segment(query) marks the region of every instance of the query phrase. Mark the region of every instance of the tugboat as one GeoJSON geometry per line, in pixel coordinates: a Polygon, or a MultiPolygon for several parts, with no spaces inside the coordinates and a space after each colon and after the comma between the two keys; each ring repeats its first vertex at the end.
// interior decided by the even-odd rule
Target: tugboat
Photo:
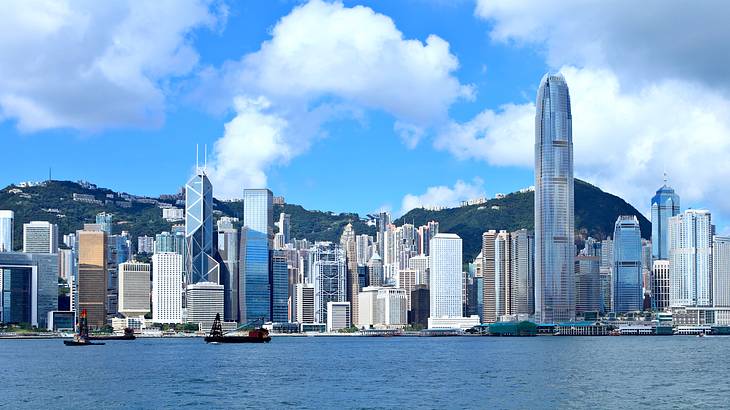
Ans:
{"type": "Polygon", "coordinates": [[[90,341],[89,334],[87,319],[87,314],[86,309],[83,309],[80,316],[79,323],[79,330],[74,336],[73,340],[64,340],[64,345],[69,346],[75,346],[98,345],[103,345],[106,343],[94,343],[90,341]]]}
{"type": "Polygon", "coordinates": [[[124,334],[122,335],[95,336],[89,336],[89,340],[136,340],[133,329],[129,328],[124,328],[124,334]]]}
{"type": "Polygon", "coordinates": [[[271,341],[268,330],[264,329],[257,324],[260,320],[251,321],[239,327],[231,332],[223,333],[220,314],[216,314],[216,317],[213,323],[210,334],[204,338],[205,342],[213,344],[228,343],[267,343],[271,341]],[[233,335],[232,333],[248,330],[248,335],[233,335]]]}

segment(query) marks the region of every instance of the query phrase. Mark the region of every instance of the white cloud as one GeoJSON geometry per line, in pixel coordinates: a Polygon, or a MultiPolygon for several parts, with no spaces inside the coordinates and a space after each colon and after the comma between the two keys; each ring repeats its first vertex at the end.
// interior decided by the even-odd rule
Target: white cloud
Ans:
{"type": "Polygon", "coordinates": [[[415,208],[424,207],[455,207],[459,205],[461,201],[486,196],[481,179],[476,178],[470,183],[458,180],[453,187],[443,186],[434,186],[427,188],[426,192],[419,195],[411,194],[407,194],[403,197],[400,213],[402,215],[415,208]]]}
{"type": "Polygon", "coordinates": [[[566,65],[609,68],[617,74],[623,84],[648,83],[659,80],[680,78],[730,90],[730,73],[726,68],[730,63],[730,53],[724,52],[730,39],[730,27],[727,23],[727,17],[730,13],[730,3],[726,1],[672,2],[661,0],[647,0],[639,3],[629,0],[603,1],[597,0],[526,1],[521,0],[479,0],[475,11],[476,15],[493,23],[489,36],[495,41],[537,46],[545,50],[549,64],[554,67],[566,65]]]}
{"type": "MultiPolygon", "coordinates": [[[[243,56],[239,61],[226,63],[220,70],[208,70],[204,72],[200,93],[213,93],[218,103],[229,101],[238,96],[264,96],[269,103],[267,112],[287,123],[274,143],[291,158],[306,151],[313,141],[324,136],[320,125],[335,118],[357,118],[366,110],[383,111],[395,117],[394,128],[408,147],[414,148],[429,128],[448,120],[448,107],[460,98],[471,98],[473,91],[470,86],[461,84],[453,74],[458,68],[458,60],[449,50],[449,43],[434,35],[428,36],[425,42],[405,38],[389,17],[362,6],[346,7],[341,3],[313,0],[296,8],[276,24],[271,32],[272,38],[262,44],[259,51],[243,56]]],[[[260,174],[282,158],[246,151],[245,145],[215,158],[219,168],[232,169],[240,168],[239,162],[250,162],[260,174]]],[[[244,185],[251,183],[248,172],[227,174],[226,183],[244,185]]],[[[222,140],[230,140],[228,129],[222,140]]]]}
{"type": "MultiPolygon", "coordinates": [[[[681,196],[683,206],[706,207],[730,215],[730,186],[726,183],[730,177],[730,101],[721,93],[693,83],[667,80],[626,93],[617,76],[609,70],[580,69],[565,66],[562,70],[570,89],[573,118],[574,161],[576,175],[626,199],[640,210],[646,212],[652,195],[661,183],[663,170],[668,172],[671,183],[681,196]]],[[[494,165],[533,166],[535,104],[529,103],[504,109],[497,113],[487,110],[466,124],[453,124],[437,141],[447,140],[441,147],[464,157],[483,159],[494,165]]]]}
{"type": "Polygon", "coordinates": [[[188,74],[197,64],[199,56],[191,44],[190,33],[199,27],[214,28],[225,21],[226,11],[222,5],[211,10],[210,1],[124,1],[114,2],[37,0],[33,1],[5,2],[0,17],[0,54],[4,58],[0,68],[0,119],[16,119],[19,130],[27,132],[62,127],[90,130],[119,126],[159,126],[164,119],[165,89],[170,78],[188,74]]]}

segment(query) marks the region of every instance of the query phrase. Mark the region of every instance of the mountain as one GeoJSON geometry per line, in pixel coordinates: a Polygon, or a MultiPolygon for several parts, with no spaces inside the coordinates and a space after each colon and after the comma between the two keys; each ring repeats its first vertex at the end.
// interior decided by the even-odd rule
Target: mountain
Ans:
{"type": "MultiPolygon", "coordinates": [[[[59,224],[59,234],[66,234],[82,228],[84,223],[94,223],[96,213],[106,211],[114,214],[113,234],[128,230],[132,236],[152,235],[172,228],[173,223],[163,219],[160,207],[183,206],[184,197],[181,193],[151,198],[116,192],[84,182],[49,181],[31,186],[25,184],[8,186],[0,191],[0,208],[15,211],[15,249],[22,247],[22,224],[34,220],[46,220],[59,224]]],[[[470,260],[479,253],[482,232],[489,229],[516,230],[522,228],[533,229],[534,192],[514,193],[476,205],[434,211],[414,209],[396,220],[396,224],[408,222],[418,226],[432,220],[440,221],[440,231],[457,233],[464,241],[464,260],[470,260]]],[[[612,234],[614,222],[619,215],[635,215],[639,218],[643,238],[650,237],[650,223],[640,212],[620,198],[605,192],[586,182],[575,180],[575,220],[578,244],[588,236],[602,239],[612,234]]],[[[356,213],[338,213],[310,210],[294,203],[274,206],[275,216],[282,212],[291,214],[292,237],[319,240],[337,241],[345,225],[351,221],[357,233],[375,235],[375,229],[356,213]]],[[[215,217],[226,216],[242,218],[243,201],[224,201],[214,200],[215,217]]]]}

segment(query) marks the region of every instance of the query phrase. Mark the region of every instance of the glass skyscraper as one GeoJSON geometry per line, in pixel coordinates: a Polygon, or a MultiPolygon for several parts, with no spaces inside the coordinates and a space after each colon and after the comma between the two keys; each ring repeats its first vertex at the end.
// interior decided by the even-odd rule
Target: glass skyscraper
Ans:
{"type": "Polygon", "coordinates": [[[542,80],[537,94],[535,127],[535,319],[544,323],[553,323],[575,320],[574,246],[574,192],[573,169],[572,119],[569,90],[562,74],[546,74],[542,80]]]}
{"type": "Polygon", "coordinates": [[[613,274],[613,311],[617,313],[623,313],[643,310],[642,276],[642,268],[641,253],[642,249],[640,225],[638,219],[634,215],[627,216],[621,215],[617,220],[615,224],[613,244],[614,265],[613,274]]]}
{"type": "Polygon", "coordinates": [[[213,256],[213,207],[212,186],[203,169],[199,168],[196,173],[187,183],[185,187],[186,198],[185,229],[186,246],[185,257],[186,261],[185,266],[188,283],[209,282],[219,283],[219,265],[213,256]]]}
{"type": "Polygon", "coordinates": [[[680,211],[680,199],[673,189],[667,185],[665,179],[665,184],[656,191],[656,195],[651,199],[652,245],[652,256],[654,260],[665,260],[669,259],[669,247],[668,232],[669,218],[678,215],[680,211]]]}
{"type": "Polygon", "coordinates": [[[273,243],[273,193],[267,189],[244,189],[244,217],[241,241],[241,258],[239,283],[243,285],[239,293],[239,320],[243,322],[259,318],[263,318],[268,321],[272,320],[271,311],[270,253],[273,243]]]}

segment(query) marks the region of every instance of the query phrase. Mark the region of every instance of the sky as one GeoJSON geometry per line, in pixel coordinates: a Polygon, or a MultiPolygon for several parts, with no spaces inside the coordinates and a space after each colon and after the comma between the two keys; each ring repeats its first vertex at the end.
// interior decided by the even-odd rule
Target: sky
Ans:
{"type": "Polygon", "coordinates": [[[29,1],[6,3],[0,21],[0,137],[4,154],[0,185],[46,179],[50,168],[54,179],[85,180],[119,191],[151,196],[178,191],[194,170],[197,144],[218,198],[240,198],[244,188],[270,187],[275,194],[311,209],[368,213],[387,208],[397,216],[416,206],[453,206],[466,199],[515,191],[533,185],[534,99],[542,76],[547,72],[563,72],[571,92],[575,175],[623,198],[648,215],[650,200],[666,174],[681,198],[682,207],[711,209],[719,232],[730,232],[730,53],[726,53],[730,30],[725,21],[730,5],[722,1],[691,2],[647,0],[638,9],[633,1],[538,0],[262,1],[29,1]]]}

